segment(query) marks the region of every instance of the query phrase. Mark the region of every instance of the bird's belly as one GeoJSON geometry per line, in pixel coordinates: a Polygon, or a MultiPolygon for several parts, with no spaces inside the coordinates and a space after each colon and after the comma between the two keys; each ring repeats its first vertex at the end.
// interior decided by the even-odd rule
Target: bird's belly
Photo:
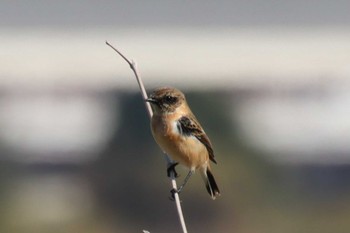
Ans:
{"type": "Polygon", "coordinates": [[[178,134],[156,134],[157,136],[155,138],[158,143],[161,147],[173,160],[178,162],[191,169],[195,169],[201,166],[208,161],[209,156],[206,148],[198,139],[193,136],[185,136],[178,134]]]}

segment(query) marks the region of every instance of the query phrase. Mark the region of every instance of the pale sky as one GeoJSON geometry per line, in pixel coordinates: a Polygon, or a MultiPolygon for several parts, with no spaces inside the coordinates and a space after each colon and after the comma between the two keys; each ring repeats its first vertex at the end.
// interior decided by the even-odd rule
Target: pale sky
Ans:
{"type": "Polygon", "coordinates": [[[127,88],[135,86],[132,73],[127,64],[113,51],[104,44],[106,40],[119,48],[130,58],[135,59],[146,84],[155,85],[165,83],[170,83],[181,86],[186,80],[186,86],[197,87],[216,87],[268,85],[272,83],[280,85],[302,85],[332,78],[334,82],[347,80],[350,73],[349,63],[350,59],[350,30],[322,28],[284,29],[209,29],[205,30],[171,29],[125,29],[115,30],[111,28],[103,29],[75,30],[9,29],[3,30],[0,39],[1,52],[0,57],[0,86],[5,86],[19,85],[25,87],[34,87],[58,85],[84,86],[98,88],[112,87],[119,88],[127,88]]]}

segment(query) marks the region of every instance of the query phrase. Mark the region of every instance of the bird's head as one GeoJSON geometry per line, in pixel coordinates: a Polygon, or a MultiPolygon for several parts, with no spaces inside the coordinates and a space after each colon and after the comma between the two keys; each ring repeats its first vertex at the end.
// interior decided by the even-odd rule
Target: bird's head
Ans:
{"type": "Polygon", "coordinates": [[[167,87],[160,87],[162,88],[158,88],[151,93],[149,97],[146,101],[150,103],[155,114],[163,114],[172,113],[174,112],[180,107],[184,104],[186,104],[186,102],[184,94],[179,90],[175,88],[167,87]]]}

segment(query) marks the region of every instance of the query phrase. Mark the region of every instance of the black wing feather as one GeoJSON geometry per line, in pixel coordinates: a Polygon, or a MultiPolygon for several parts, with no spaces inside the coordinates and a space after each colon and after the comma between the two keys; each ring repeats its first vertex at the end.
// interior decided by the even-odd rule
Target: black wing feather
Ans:
{"type": "Polygon", "coordinates": [[[179,132],[185,136],[193,136],[197,138],[206,148],[208,152],[210,160],[214,162],[215,163],[217,163],[215,159],[214,158],[214,154],[211,143],[208,137],[194,116],[183,116],[178,120],[178,124],[177,126],[179,130],[179,132]]]}

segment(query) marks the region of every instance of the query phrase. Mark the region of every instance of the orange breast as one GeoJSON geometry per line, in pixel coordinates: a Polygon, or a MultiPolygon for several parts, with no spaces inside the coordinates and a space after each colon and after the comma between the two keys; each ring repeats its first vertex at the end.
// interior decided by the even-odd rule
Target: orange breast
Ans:
{"type": "Polygon", "coordinates": [[[194,169],[207,163],[209,159],[208,152],[206,148],[199,140],[192,136],[184,136],[180,134],[177,128],[176,123],[176,119],[173,115],[168,115],[164,117],[157,116],[153,116],[152,121],[152,132],[155,139],[158,144],[162,149],[166,153],[175,161],[191,169],[194,169]]]}

